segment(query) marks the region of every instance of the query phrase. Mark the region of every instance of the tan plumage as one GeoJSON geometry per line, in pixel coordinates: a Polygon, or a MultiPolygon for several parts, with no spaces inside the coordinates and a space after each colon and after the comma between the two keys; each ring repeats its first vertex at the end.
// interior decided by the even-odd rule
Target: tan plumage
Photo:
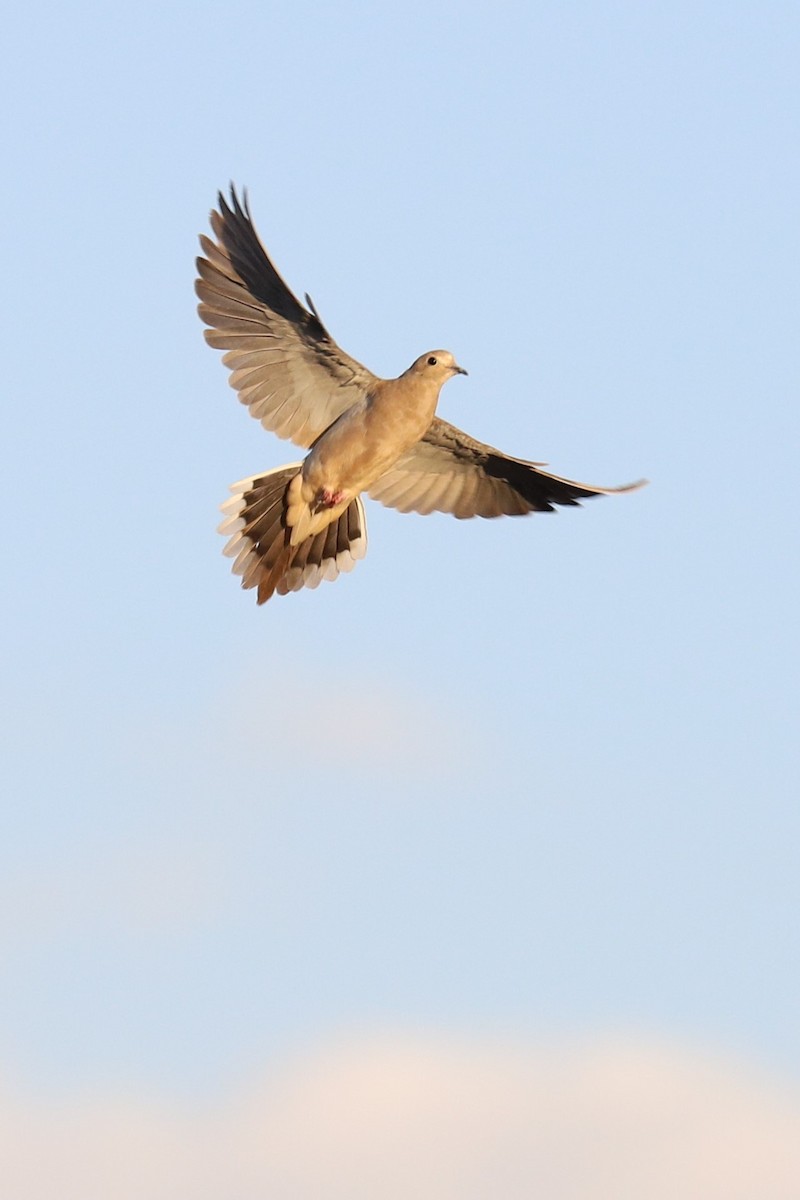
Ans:
{"type": "Polygon", "coordinates": [[[589,496],[634,490],[645,481],[616,488],[593,487],[551,475],[538,464],[507,456],[434,416],[441,386],[456,374],[466,374],[449,352],[437,349],[419,357],[398,379],[382,380],[339,348],[325,329],[308,295],[306,309],[292,294],[272,264],[255,233],[246,200],[242,204],[232,186],[230,205],[221,194],[210,222],[217,241],[200,236],[205,257],[197,258],[199,314],[209,328],[204,333],[209,345],[225,351],[223,359],[240,399],[265,428],[311,451],[303,461],[240,481],[223,509],[228,514],[219,531],[231,536],[224,553],[236,558],[233,567],[245,588],[257,587],[259,604],[278,594],[310,587],[350,569],[366,553],[366,525],[361,492],[404,512],[448,512],[459,518],[524,514],[576,503],[589,496]]]}

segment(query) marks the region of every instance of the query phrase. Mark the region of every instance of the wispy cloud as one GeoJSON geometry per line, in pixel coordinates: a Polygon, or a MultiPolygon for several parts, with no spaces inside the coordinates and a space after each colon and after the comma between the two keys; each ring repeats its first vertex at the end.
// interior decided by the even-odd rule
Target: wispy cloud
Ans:
{"type": "Polygon", "coordinates": [[[428,1200],[529,1200],[534,1194],[556,1200],[788,1200],[800,1194],[800,1096],[717,1059],[653,1044],[609,1041],[537,1049],[525,1044],[394,1037],[346,1043],[293,1063],[211,1112],[171,1103],[110,1095],[76,1098],[58,1104],[8,1090],[0,1094],[0,1138],[5,1192],[17,1200],[49,1200],[53,1195],[84,1200],[217,1200],[222,1197],[306,1200],[399,1200],[422,1195],[428,1200]]]}
{"type": "Polygon", "coordinates": [[[290,769],[293,762],[302,762],[304,769],[357,771],[383,769],[388,781],[434,775],[438,778],[461,775],[484,764],[489,740],[471,714],[467,698],[454,709],[453,703],[419,689],[382,681],[378,675],[348,672],[346,679],[321,665],[315,672],[298,673],[289,668],[244,674],[236,681],[235,690],[216,727],[223,749],[228,748],[238,757],[251,756],[261,764],[266,751],[275,753],[274,766],[290,769]]]}
{"type": "Polygon", "coordinates": [[[76,930],[96,935],[105,931],[156,940],[182,933],[213,914],[226,886],[210,848],[175,838],[157,843],[152,840],[96,838],[77,851],[72,847],[68,856],[43,855],[34,863],[24,861],[5,871],[0,878],[0,947],[28,946],[32,940],[44,942],[76,930]]]}

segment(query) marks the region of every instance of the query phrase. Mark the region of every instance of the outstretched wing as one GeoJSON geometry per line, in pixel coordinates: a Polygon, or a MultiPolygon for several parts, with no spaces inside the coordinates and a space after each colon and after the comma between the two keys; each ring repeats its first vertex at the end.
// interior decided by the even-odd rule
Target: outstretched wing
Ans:
{"type": "Polygon", "coordinates": [[[510,457],[486,444],[477,441],[447,422],[435,417],[426,435],[368,489],[371,497],[402,512],[430,513],[434,511],[449,513],[461,519],[477,516],[489,518],[504,515],[521,515],[536,511],[552,511],[554,505],[577,505],[580,500],[597,495],[627,492],[644,485],[644,480],[614,488],[593,487],[549,474],[541,469],[541,465],[510,457]]]}
{"type": "Polygon", "coordinates": [[[377,377],[339,348],[322,324],[308,297],[310,312],[294,296],[272,264],[256,234],[245,197],[242,204],[231,185],[231,204],[219,193],[218,210],[211,213],[211,225],[216,241],[202,235],[200,241],[205,256],[197,259],[198,278],[196,284],[199,317],[211,328],[205,331],[206,340],[213,348],[225,350],[223,361],[231,372],[229,381],[253,415],[267,429],[306,448],[345,411],[370,391],[377,377]]]}

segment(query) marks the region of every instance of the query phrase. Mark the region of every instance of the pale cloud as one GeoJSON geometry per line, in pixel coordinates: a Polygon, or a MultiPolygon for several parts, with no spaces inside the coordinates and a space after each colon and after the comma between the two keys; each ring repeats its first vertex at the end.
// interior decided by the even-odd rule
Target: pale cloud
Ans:
{"type": "Polygon", "coordinates": [[[488,759],[487,736],[473,714],[468,697],[457,701],[384,682],[377,676],[348,672],[346,680],[320,666],[313,674],[274,666],[270,669],[240,675],[216,725],[217,746],[240,762],[249,758],[261,767],[268,752],[273,769],[293,769],[296,763],[327,773],[334,771],[384,770],[387,779],[404,780],[420,776],[448,777],[481,767],[488,759]]]}
{"type": "Polygon", "coordinates": [[[766,1200],[795,1200],[800,1194],[800,1095],[739,1068],[693,1052],[644,1043],[606,1041],[545,1048],[521,1044],[399,1037],[354,1040],[287,1065],[257,1087],[210,1110],[110,1095],[56,1104],[6,1091],[0,1098],[0,1146],[5,1194],[17,1200],[142,1200],[409,1200],[532,1200],[766,1200]]]}
{"type": "Polygon", "coordinates": [[[77,929],[99,932],[104,930],[152,939],[176,936],[201,921],[213,918],[226,884],[209,848],[177,841],[158,842],[128,839],[124,841],[107,839],[95,842],[62,858],[50,857],[33,862],[22,862],[5,871],[0,879],[0,944],[5,950],[15,945],[27,947],[32,939],[47,941],[77,929]]]}
{"type": "MultiPolygon", "coordinates": [[[[129,814],[118,829],[83,831],[80,822],[46,850],[37,836],[11,856],[0,875],[0,947],[4,952],[57,938],[73,930],[161,940],[218,920],[241,902],[241,881],[247,877],[235,839],[230,836],[230,812],[237,806],[267,808],[271,800],[302,786],[314,794],[338,780],[344,794],[366,778],[374,803],[391,803],[394,794],[407,806],[412,783],[443,783],[481,769],[481,735],[462,711],[453,712],[421,691],[398,689],[369,676],[343,681],[321,667],[314,675],[275,663],[235,673],[227,685],[180,712],[142,711],[108,727],[96,766],[108,789],[108,805],[129,814]]],[[[294,858],[288,874],[284,862],[269,860],[258,885],[273,897],[275,907],[296,914],[304,903],[313,902],[314,870],[294,858]]],[[[271,842],[266,838],[264,854],[269,857],[271,842]]]]}

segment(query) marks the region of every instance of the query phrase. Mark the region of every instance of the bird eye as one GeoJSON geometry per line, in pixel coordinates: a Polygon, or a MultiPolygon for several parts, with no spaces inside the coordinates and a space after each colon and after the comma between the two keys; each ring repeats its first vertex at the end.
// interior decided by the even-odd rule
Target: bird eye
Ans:
{"type": "Polygon", "coordinates": [[[434,356],[430,356],[427,361],[428,366],[433,366],[437,365],[437,358],[434,356]]]}

